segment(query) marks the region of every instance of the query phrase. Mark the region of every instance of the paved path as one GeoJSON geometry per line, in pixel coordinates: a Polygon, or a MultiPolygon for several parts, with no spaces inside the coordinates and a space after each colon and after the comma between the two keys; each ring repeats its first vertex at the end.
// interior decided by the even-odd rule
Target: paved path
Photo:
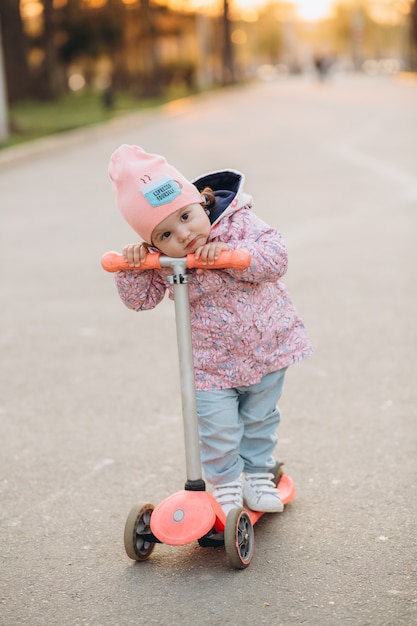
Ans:
{"type": "Polygon", "coordinates": [[[49,141],[27,154],[0,153],[1,233],[1,382],[0,405],[1,535],[0,624],[7,626],[111,626],[187,624],[210,626],[228,624],[398,626],[417,625],[416,552],[417,486],[416,367],[417,85],[391,79],[355,77],[320,85],[307,79],[263,84],[175,103],[158,113],[135,115],[102,128],[49,141]],[[125,556],[122,540],[123,526],[130,507],[138,498],[157,502],[184,485],[184,468],[173,313],[170,301],[138,316],[122,307],[110,276],[101,271],[99,260],[104,250],[119,249],[134,237],[115,210],[107,173],[108,156],[121,142],[138,143],[169,158],[190,177],[222,166],[244,170],[257,213],[282,231],[290,251],[290,267],[286,281],[315,345],[315,356],[290,371],[282,404],[279,453],[297,483],[298,499],[281,515],[264,517],[255,528],[256,552],[250,568],[240,572],[229,569],[223,549],[158,546],[148,563],[136,565],[125,556]]]}

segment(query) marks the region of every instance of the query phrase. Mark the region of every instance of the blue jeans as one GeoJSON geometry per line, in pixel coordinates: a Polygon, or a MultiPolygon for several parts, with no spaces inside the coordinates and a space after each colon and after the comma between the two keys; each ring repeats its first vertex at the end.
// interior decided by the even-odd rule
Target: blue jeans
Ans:
{"type": "Polygon", "coordinates": [[[286,368],[265,375],[260,382],[254,385],[208,391],[197,390],[197,408],[198,412],[201,459],[205,478],[215,486],[236,480],[243,471],[250,473],[266,471],[275,467],[273,453],[278,441],[276,431],[280,421],[280,412],[276,404],[281,396],[286,368]]]}

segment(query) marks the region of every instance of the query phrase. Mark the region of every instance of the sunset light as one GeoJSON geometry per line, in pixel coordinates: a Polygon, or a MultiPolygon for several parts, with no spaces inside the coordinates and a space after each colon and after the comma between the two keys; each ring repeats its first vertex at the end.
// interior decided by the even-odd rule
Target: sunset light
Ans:
{"type": "Polygon", "coordinates": [[[333,2],[332,0],[298,0],[293,3],[297,6],[300,17],[307,20],[317,20],[327,16],[333,2]]]}
{"type": "MultiPolygon", "coordinates": [[[[290,3],[294,8],[294,9],[300,18],[309,21],[315,21],[327,16],[334,1],[335,0],[294,0],[290,3]]],[[[267,0],[233,0],[233,3],[244,9],[253,9],[267,3],[267,0]]]]}

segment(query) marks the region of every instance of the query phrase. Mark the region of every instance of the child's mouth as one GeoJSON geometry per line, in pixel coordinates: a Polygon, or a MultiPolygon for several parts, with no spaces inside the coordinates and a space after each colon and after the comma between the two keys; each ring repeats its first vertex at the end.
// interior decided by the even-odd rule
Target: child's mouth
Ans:
{"type": "Polygon", "coordinates": [[[189,250],[195,247],[197,243],[199,238],[197,237],[196,237],[190,241],[186,246],[186,250],[189,250]]]}

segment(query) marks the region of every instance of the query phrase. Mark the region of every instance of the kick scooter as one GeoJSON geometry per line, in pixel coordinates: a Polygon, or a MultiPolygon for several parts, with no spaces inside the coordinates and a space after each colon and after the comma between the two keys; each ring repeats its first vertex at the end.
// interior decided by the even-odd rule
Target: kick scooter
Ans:
{"type": "MultiPolygon", "coordinates": [[[[128,270],[138,271],[171,267],[173,273],[168,278],[174,290],[175,315],[179,361],[187,478],[184,489],[166,498],[156,506],[147,502],[134,504],[125,523],[124,542],[126,553],[132,560],[143,561],[149,558],[157,542],[175,546],[185,545],[197,541],[203,547],[224,545],[227,557],[231,566],[238,569],[246,568],[250,563],[254,552],[254,533],[253,526],[264,513],[242,507],[231,510],[227,516],[212,494],[206,491],[201,467],[190,319],[188,285],[191,277],[186,268],[200,268],[205,270],[230,268],[243,270],[250,265],[250,254],[245,250],[223,251],[214,265],[204,265],[191,254],[183,258],[173,258],[158,254],[148,254],[145,262],[136,270],[125,262],[122,255],[110,251],[102,257],[102,267],[109,272],[128,270]]],[[[275,481],[279,486],[281,500],[285,505],[295,497],[295,488],[293,480],[283,472],[282,463],[277,463],[275,470],[275,481]]]]}

